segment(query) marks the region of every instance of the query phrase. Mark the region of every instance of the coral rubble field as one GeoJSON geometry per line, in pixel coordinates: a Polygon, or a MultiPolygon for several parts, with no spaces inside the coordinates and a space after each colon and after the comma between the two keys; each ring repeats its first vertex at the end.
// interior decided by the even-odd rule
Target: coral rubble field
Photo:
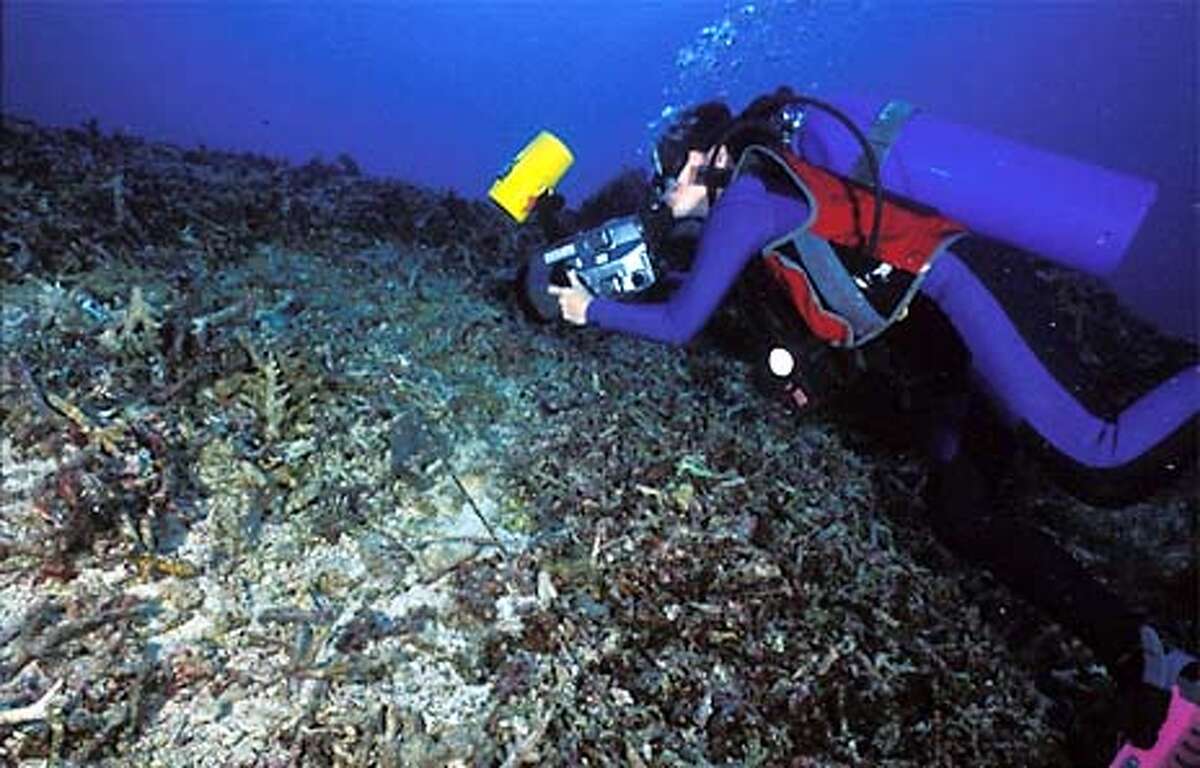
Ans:
{"type": "MultiPolygon", "coordinates": [[[[350,157],[296,166],[262,157],[174,147],[84,127],[52,130],[10,117],[4,119],[0,163],[2,369],[0,373],[0,763],[13,764],[260,766],[306,765],[939,766],[1066,765],[1069,714],[1106,701],[1112,686],[1080,645],[934,543],[922,521],[922,462],[827,413],[801,419],[751,386],[749,367],[703,339],[684,350],[527,319],[514,298],[514,267],[541,241],[485,204],[361,174],[350,157]]],[[[1195,640],[1194,493],[1178,487],[1125,511],[1092,510],[1047,486],[1035,467],[1021,465],[1013,496],[1113,587],[1151,609],[1177,641],[1195,640]]],[[[1138,328],[1092,287],[1043,267],[1036,273],[1059,306],[1088,366],[1120,351],[1126,387],[1170,363],[1140,342],[1138,328]]]]}

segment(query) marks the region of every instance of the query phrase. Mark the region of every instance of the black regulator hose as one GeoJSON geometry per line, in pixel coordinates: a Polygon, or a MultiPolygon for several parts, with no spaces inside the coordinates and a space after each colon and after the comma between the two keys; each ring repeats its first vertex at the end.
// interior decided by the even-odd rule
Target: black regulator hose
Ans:
{"type": "MultiPolygon", "coordinates": [[[[873,187],[874,209],[870,234],[867,241],[866,254],[869,258],[874,258],[877,250],[883,207],[883,188],[878,161],[874,148],[859,127],[841,110],[829,103],[812,97],[788,93],[775,105],[775,109],[780,110],[788,106],[796,104],[815,107],[827,113],[848,129],[861,146],[871,177],[873,187]]],[[[716,145],[724,144],[740,131],[753,126],[758,121],[738,120],[722,134],[716,145]]]]}
{"type": "Polygon", "coordinates": [[[866,255],[871,259],[875,258],[881,224],[883,205],[883,188],[878,160],[874,148],[859,127],[842,111],[831,104],[811,97],[796,95],[789,100],[788,104],[797,104],[813,106],[825,112],[837,120],[850,131],[860,145],[869,169],[873,186],[874,206],[872,226],[867,245],[866,255]]]}

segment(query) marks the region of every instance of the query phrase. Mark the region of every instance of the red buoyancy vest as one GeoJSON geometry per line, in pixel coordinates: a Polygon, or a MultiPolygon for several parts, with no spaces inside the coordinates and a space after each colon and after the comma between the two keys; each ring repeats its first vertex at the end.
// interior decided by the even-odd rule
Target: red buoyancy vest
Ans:
{"type": "MultiPolygon", "coordinates": [[[[866,246],[874,216],[875,202],[872,190],[788,154],[785,158],[807,188],[818,207],[819,214],[809,228],[811,232],[833,243],[859,248],[866,246]]],[[[932,210],[924,211],[884,199],[876,256],[881,261],[915,275],[927,264],[940,245],[949,236],[965,230],[962,225],[932,210]]]]}
{"type": "Polygon", "coordinates": [[[856,346],[868,342],[904,315],[925,270],[937,254],[966,230],[962,225],[930,209],[885,196],[876,250],[871,260],[862,255],[872,227],[875,205],[873,190],[804,161],[789,152],[780,152],[754,145],[743,153],[736,174],[784,171],[797,191],[807,199],[811,218],[798,229],[773,241],[762,251],[768,272],[786,290],[794,307],[817,336],[839,346],[856,346]]]}

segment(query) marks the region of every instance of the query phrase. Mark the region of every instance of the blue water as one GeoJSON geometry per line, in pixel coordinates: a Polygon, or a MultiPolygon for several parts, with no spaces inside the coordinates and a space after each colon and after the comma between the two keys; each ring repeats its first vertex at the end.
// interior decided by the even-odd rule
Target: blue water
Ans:
{"type": "Polygon", "coordinates": [[[944,117],[1159,182],[1159,199],[1111,285],[1135,310],[1177,335],[1197,335],[1198,169],[1197,39],[1200,5],[1190,0],[1171,2],[909,2],[529,2],[259,3],[19,2],[3,6],[3,110],[53,125],[74,125],[95,116],[103,127],[182,144],[262,152],[299,161],[349,152],[365,170],[481,198],[496,171],[540,128],[551,128],[571,145],[578,160],[561,189],[576,202],[623,165],[645,164],[644,149],[663,111],[720,94],[739,107],[755,94],[784,82],[818,95],[848,91],[902,96],[944,117]]]}

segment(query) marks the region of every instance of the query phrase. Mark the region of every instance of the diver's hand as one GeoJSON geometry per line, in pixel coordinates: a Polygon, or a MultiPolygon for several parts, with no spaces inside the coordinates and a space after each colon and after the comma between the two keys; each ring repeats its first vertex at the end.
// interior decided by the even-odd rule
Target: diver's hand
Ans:
{"type": "Polygon", "coordinates": [[[567,271],[570,287],[550,285],[547,290],[552,295],[557,296],[562,318],[572,324],[582,326],[586,324],[587,310],[592,300],[592,296],[581,282],[574,271],[567,271]]]}

